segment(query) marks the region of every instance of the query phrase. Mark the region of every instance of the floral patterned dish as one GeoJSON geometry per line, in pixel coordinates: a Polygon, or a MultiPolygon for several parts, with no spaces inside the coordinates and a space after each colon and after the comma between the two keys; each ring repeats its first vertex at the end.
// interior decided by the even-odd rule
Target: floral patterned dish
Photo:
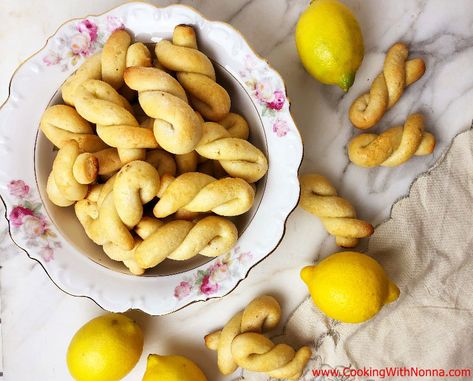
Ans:
{"type": "Polygon", "coordinates": [[[228,24],[206,20],[192,8],[176,5],[160,8],[144,3],[127,3],[104,14],[68,21],[47,42],[45,47],[20,66],[12,79],[9,98],[0,111],[0,189],[12,240],[32,258],[39,262],[56,285],[69,294],[88,297],[107,310],[120,312],[135,307],[155,316],[173,312],[193,302],[223,296],[232,291],[251,269],[275,249],[283,237],[286,219],[298,202],[299,188],[297,174],[302,158],[302,141],[290,113],[283,80],[263,59],[256,55],[242,36],[228,24]],[[243,114],[250,122],[252,139],[260,148],[264,147],[269,160],[269,170],[258,190],[258,201],[247,220],[241,222],[240,237],[234,249],[223,256],[166,273],[154,273],[141,277],[132,276],[104,260],[95,256],[93,245],[86,239],[77,222],[72,222],[73,211],[53,207],[45,195],[45,183],[54,155],[53,147],[38,130],[39,121],[44,110],[48,105],[59,101],[58,88],[86,57],[101,49],[112,30],[125,28],[134,34],[136,41],[155,42],[172,35],[173,27],[178,24],[190,24],[196,28],[200,47],[216,64],[217,72],[232,96],[232,108],[243,114]]]}

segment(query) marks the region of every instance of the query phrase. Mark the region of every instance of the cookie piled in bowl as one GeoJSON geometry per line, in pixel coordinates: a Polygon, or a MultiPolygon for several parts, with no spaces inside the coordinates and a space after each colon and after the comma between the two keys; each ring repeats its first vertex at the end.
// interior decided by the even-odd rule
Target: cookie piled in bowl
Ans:
{"type": "Polygon", "coordinates": [[[47,183],[47,194],[51,202],[60,208],[74,206],[75,212],[88,237],[102,248],[112,260],[122,261],[131,273],[138,275],[168,259],[182,261],[198,255],[213,257],[227,253],[235,244],[238,237],[237,228],[230,218],[244,214],[252,207],[255,196],[255,184],[266,174],[268,167],[267,159],[261,150],[248,141],[249,128],[245,118],[231,111],[231,100],[226,90],[216,82],[215,70],[209,58],[198,49],[194,28],[179,24],[174,30],[172,41],[162,40],[152,48],[139,42],[132,43],[132,37],[124,30],[117,30],[110,36],[101,52],[87,59],[62,87],[63,104],[54,105],[46,110],[41,121],[41,130],[58,149],[47,183]]]}

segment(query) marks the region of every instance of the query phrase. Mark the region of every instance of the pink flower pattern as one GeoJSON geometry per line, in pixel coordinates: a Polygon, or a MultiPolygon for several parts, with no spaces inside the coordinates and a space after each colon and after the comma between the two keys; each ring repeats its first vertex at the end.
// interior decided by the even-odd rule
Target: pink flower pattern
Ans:
{"type": "Polygon", "coordinates": [[[24,233],[28,238],[33,239],[40,237],[44,235],[47,229],[47,223],[43,216],[39,217],[32,215],[24,217],[22,225],[24,233]]]}
{"type": "Polygon", "coordinates": [[[9,213],[9,218],[12,228],[23,234],[26,240],[27,246],[34,247],[39,247],[39,252],[42,258],[47,262],[54,259],[54,248],[61,248],[61,242],[55,239],[57,236],[50,228],[50,224],[41,212],[42,204],[31,200],[30,186],[26,184],[23,180],[13,180],[9,182],[8,188],[10,195],[16,199],[17,203],[9,213]]]}
{"type": "Polygon", "coordinates": [[[107,16],[106,20],[97,19],[97,22],[92,18],[83,19],[70,27],[68,33],[58,39],[58,47],[54,50],[50,49],[42,58],[43,63],[47,66],[51,66],[60,65],[62,71],[66,71],[77,65],[81,58],[90,56],[100,49],[113,31],[124,28],[125,26],[120,18],[113,16],[107,16]]]}
{"type": "Polygon", "coordinates": [[[84,20],[78,23],[77,28],[77,29],[81,34],[85,34],[89,36],[91,42],[95,42],[97,39],[98,32],[98,28],[96,24],[91,21],[87,19],[84,20]]]}
{"type": "Polygon", "coordinates": [[[27,197],[29,194],[30,188],[24,181],[20,180],[12,180],[8,185],[8,189],[11,195],[15,197],[23,199],[27,197]]]}
{"type": "Polygon", "coordinates": [[[62,58],[58,53],[53,51],[49,51],[47,55],[44,56],[42,60],[47,66],[51,66],[59,64],[62,60],[62,58]]]}
{"type": "Polygon", "coordinates": [[[49,244],[45,246],[40,250],[40,254],[45,261],[48,262],[54,259],[54,250],[49,244]]]}
{"type": "Polygon", "coordinates": [[[212,283],[209,275],[205,275],[202,281],[202,283],[200,289],[203,294],[208,295],[214,294],[214,293],[218,291],[219,287],[218,283],[212,283]]]}
{"type": "Polygon", "coordinates": [[[9,217],[11,222],[14,227],[20,227],[23,223],[25,217],[33,215],[33,213],[30,209],[20,206],[15,206],[10,213],[9,217]]]}
{"type": "Polygon", "coordinates": [[[74,35],[71,40],[70,46],[73,54],[76,55],[88,56],[90,53],[91,42],[90,37],[88,33],[80,33],[75,35],[74,35]]]}
{"type": "Polygon", "coordinates": [[[286,135],[288,133],[289,129],[288,123],[284,120],[278,119],[276,119],[273,124],[273,132],[275,132],[278,137],[282,137],[286,135]]]}
{"type": "Polygon", "coordinates": [[[227,264],[226,264],[218,262],[213,266],[211,267],[210,272],[210,277],[209,279],[212,283],[217,284],[222,281],[226,279],[228,276],[229,269],[227,264]]]}
{"type": "Polygon", "coordinates": [[[174,295],[179,301],[189,295],[192,289],[192,287],[190,283],[188,282],[182,282],[175,288],[174,295]]]}
{"type": "Polygon", "coordinates": [[[240,248],[236,246],[231,253],[221,257],[205,269],[197,271],[192,279],[185,279],[178,284],[174,290],[174,297],[179,300],[187,298],[193,295],[196,296],[202,295],[209,296],[218,292],[221,288],[222,284],[236,276],[241,276],[236,274],[247,264],[251,261],[252,257],[251,252],[240,252],[240,248]]]}
{"type": "Polygon", "coordinates": [[[246,56],[244,64],[244,69],[240,71],[240,75],[256,100],[262,107],[262,116],[266,116],[269,117],[273,127],[272,130],[278,137],[286,136],[290,130],[287,121],[283,121],[278,115],[278,112],[282,110],[286,104],[287,100],[284,89],[277,88],[272,77],[266,74],[267,67],[258,67],[258,63],[254,59],[254,57],[246,56]]]}
{"type": "Polygon", "coordinates": [[[273,99],[268,103],[267,103],[270,108],[278,111],[282,109],[284,105],[285,101],[285,97],[284,93],[280,90],[275,90],[273,94],[273,99]]]}

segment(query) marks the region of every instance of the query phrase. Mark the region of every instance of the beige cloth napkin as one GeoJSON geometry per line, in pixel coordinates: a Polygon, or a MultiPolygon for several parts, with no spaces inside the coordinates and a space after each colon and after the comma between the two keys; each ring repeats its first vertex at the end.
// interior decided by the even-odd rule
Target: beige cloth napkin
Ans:
{"type": "MultiPolygon", "coordinates": [[[[311,369],[328,369],[349,366],[353,368],[380,369],[387,367],[417,367],[419,372],[424,371],[424,378],[385,376],[385,380],[438,380],[446,378],[428,376],[429,369],[473,368],[473,132],[471,130],[457,136],[447,153],[437,166],[418,178],[411,187],[409,196],[394,204],[390,220],[377,227],[369,242],[369,253],[383,265],[389,275],[401,289],[401,295],[398,301],[384,308],[377,316],[367,323],[355,325],[339,323],[324,316],[308,299],[301,304],[288,321],[283,336],[276,339],[299,345],[309,342],[313,348],[313,357],[302,380],[381,380],[381,376],[341,377],[315,378],[311,369]]],[[[244,380],[269,380],[265,376],[245,371],[244,380]]],[[[447,379],[453,380],[473,380],[473,369],[470,377],[447,379]]]]}

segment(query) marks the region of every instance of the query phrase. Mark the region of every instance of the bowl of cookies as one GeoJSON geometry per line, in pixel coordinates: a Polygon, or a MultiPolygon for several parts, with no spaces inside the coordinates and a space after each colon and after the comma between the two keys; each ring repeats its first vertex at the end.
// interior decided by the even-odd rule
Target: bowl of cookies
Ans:
{"type": "Polygon", "coordinates": [[[69,294],[89,297],[105,309],[116,312],[136,308],[155,315],[170,313],[196,301],[222,296],[233,290],[255,265],[276,249],[284,234],[285,222],[299,199],[298,169],[302,159],[302,141],[291,116],[283,80],[248,44],[240,33],[227,24],[208,20],[191,8],[177,5],[161,8],[143,3],[128,3],[101,15],[72,20],[62,25],[41,50],[19,67],[12,79],[9,98],[0,111],[2,159],[6,164],[0,178],[11,238],[32,258],[39,262],[56,285],[69,294]]]}

